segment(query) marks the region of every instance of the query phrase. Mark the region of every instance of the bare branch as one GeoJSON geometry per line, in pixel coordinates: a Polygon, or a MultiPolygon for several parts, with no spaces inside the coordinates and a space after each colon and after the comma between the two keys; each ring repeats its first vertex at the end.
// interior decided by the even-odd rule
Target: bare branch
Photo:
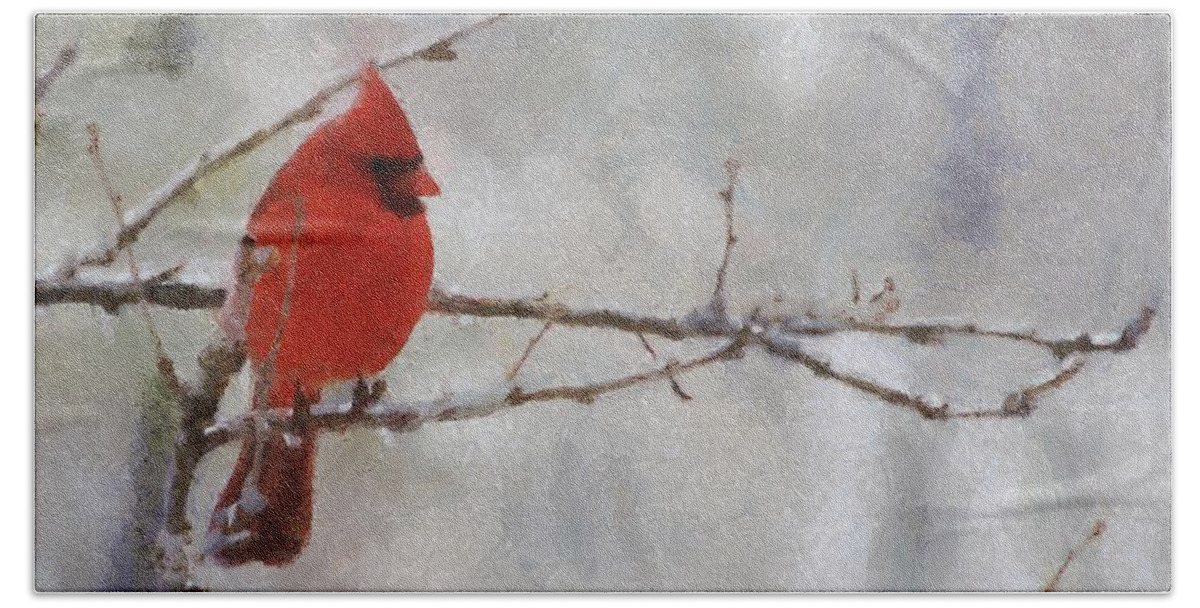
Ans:
{"type": "MultiPolygon", "coordinates": [[[[310,121],[319,115],[330,97],[356,83],[358,74],[344,78],[318,91],[310,99],[275,122],[254,132],[234,143],[216,147],[206,152],[178,173],[165,185],[147,197],[135,210],[123,217],[122,226],[104,241],[70,257],[42,275],[62,280],[75,277],[82,268],[90,266],[104,266],[112,263],[120,251],[136,240],[155,218],[173,202],[188,191],[200,180],[254,150],[278,134],[294,126],[310,121]]],[[[420,60],[422,54],[439,45],[446,47],[470,34],[495,23],[502,16],[498,15],[461,28],[420,50],[380,63],[380,69],[388,69],[420,60]]]]}
{"type": "MultiPolygon", "coordinates": [[[[128,270],[132,279],[132,283],[139,286],[137,297],[138,307],[153,341],[157,368],[172,393],[178,397],[182,394],[181,382],[176,373],[174,363],[167,354],[162,337],[158,330],[149,306],[145,283],[140,279],[140,270],[133,247],[129,246],[126,251],[128,270]]],[[[88,123],[87,128],[89,135],[88,151],[110,202],[118,232],[123,228],[123,209],[122,198],[112,182],[104,162],[100,144],[99,129],[96,123],[88,123]]],[[[157,279],[164,274],[160,273],[152,279],[157,279]]]]}
{"type": "Polygon", "coordinates": [[[879,292],[875,293],[869,300],[870,303],[877,303],[888,294],[895,291],[895,281],[890,277],[885,277],[884,281],[884,285],[879,292]]]}
{"type": "Polygon", "coordinates": [[[733,229],[735,190],[741,165],[737,160],[731,158],[726,161],[725,166],[727,173],[727,187],[718,193],[723,203],[726,234],[725,246],[721,262],[717,271],[714,289],[710,306],[717,315],[722,318],[727,317],[726,282],[726,276],[733,249],[737,242],[737,237],[733,229]]]}
{"type": "MultiPolygon", "coordinates": [[[[689,401],[694,398],[684,390],[674,375],[670,375],[669,380],[672,391],[682,400],[689,401]]],[[[637,333],[636,335],[639,339],[645,350],[650,355],[652,360],[658,362],[658,356],[656,351],[643,333],[637,333]]]]}
{"type": "Polygon", "coordinates": [[[1054,340],[1040,337],[1033,331],[1024,332],[989,329],[970,322],[961,324],[922,322],[907,324],[891,324],[883,322],[867,322],[854,319],[831,317],[778,317],[772,320],[784,331],[799,336],[817,336],[848,332],[860,332],[903,337],[914,344],[923,345],[937,344],[944,336],[957,335],[997,338],[1030,344],[1047,349],[1057,358],[1061,360],[1074,353],[1106,352],[1122,352],[1135,348],[1150,327],[1155,311],[1152,307],[1144,307],[1138,317],[1125,326],[1118,336],[1107,338],[1097,337],[1086,333],[1075,338],[1054,340]]]}
{"type": "Polygon", "coordinates": [[[656,335],[676,340],[694,337],[716,337],[729,335],[734,329],[731,324],[717,326],[710,323],[691,323],[686,320],[659,317],[610,309],[572,308],[560,303],[538,298],[502,298],[456,294],[435,288],[430,291],[428,310],[437,314],[454,315],[466,315],[485,318],[501,317],[552,321],[558,325],[580,327],[609,328],[623,331],[656,335]]]}
{"type": "MultiPolygon", "coordinates": [[[[1155,310],[1146,306],[1136,318],[1126,325],[1116,337],[1102,338],[1086,333],[1074,338],[1056,340],[1041,337],[1032,331],[1019,332],[986,328],[974,323],[917,322],[905,324],[865,321],[838,316],[797,315],[766,318],[763,323],[793,336],[826,336],[840,333],[857,332],[902,337],[917,345],[936,345],[945,337],[954,335],[1003,339],[1042,347],[1061,360],[1074,353],[1122,352],[1134,349],[1151,326],[1155,310]]],[[[744,323],[730,318],[721,324],[655,316],[609,309],[579,309],[537,298],[506,298],[457,294],[435,288],[430,291],[428,309],[431,313],[489,318],[500,317],[549,321],[566,326],[604,328],[660,336],[674,340],[691,338],[728,336],[744,323]]],[[[136,303],[143,289],[149,302],[165,307],[182,310],[220,308],[227,294],[223,288],[178,282],[166,283],[147,281],[141,286],[128,281],[90,281],[79,279],[60,281],[47,279],[35,281],[35,303],[40,306],[79,303],[96,305],[114,314],[121,306],[136,303]]]]}
{"type": "MultiPolygon", "coordinates": [[[[633,386],[664,379],[722,361],[740,357],[747,340],[740,334],[722,347],[703,356],[680,363],[670,363],[648,371],[596,383],[550,387],[529,392],[517,387],[505,393],[497,392],[461,396],[449,395],[440,399],[402,403],[383,403],[378,400],[383,390],[372,389],[373,399],[361,400],[367,407],[353,404],[360,402],[357,398],[349,404],[334,406],[323,412],[310,412],[305,424],[312,428],[341,431],[356,427],[372,427],[398,431],[413,431],[427,422],[457,421],[486,417],[507,409],[530,403],[560,400],[571,400],[585,405],[593,403],[602,395],[633,386]]],[[[278,432],[292,431],[295,417],[278,410],[250,412],[232,420],[215,424],[205,430],[205,453],[248,433],[254,432],[256,422],[264,422],[278,432]]]]}
{"type": "Polygon", "coordinates": [[[218,339],[206,347],[198,357],[200,376],[196,383],[186,388],[181,404],[180,435],[176,442],[174,460],[167,487],[166,532],[175,536],[187,534],[191,528],[187,517],[187,500],[196,468],[205,452],[206,439],[204,432],[216,415],[220,400],[233,376],[241,369],[245,361],[245,353],[240,344],[218,339]]]}
{"type": "Polygon", "coordinates": [[[851,373],[836,370],[830,363],[821,360],[807,351],[791,337],[773,328],[760,335],[759,340],[767,351],[779,357],[795,361],[808,368],[819,377],[831,379],[878,398],[887,403],[912,410],[930,420],[1028,417],[1036,407],[1036,397],[1049,391],[1060,387],[1077,375],[1083,366],[1083,361],[1079,360],[1066,367],[1049,380],[1030,386],[1008,396],[1001,407],[993,409],[982,409],[953,412],[949,403],[932,403],[929,398],[892,388],[851,373]]]}
{"type": "Polygon", "coordinates": [[[72,43],[61,50],[50,68],[37,77],[35,83],[35,104],[41,101],[50,88],[67,68],[74,64],[78,56],[78,44],[72,43]]]}
{"type": "Polygon", "coordinates": [[[950,416],[949,404],[932,405],[924,398],[903,392],[846,372],[839,372],[828,363],[805,351],[801,346],[784,334],[775,330],[769,330],[761,335],[759,340],[770,354],[797,362],[808,368],[819,377],[832,379],[878,398],[888,403],[914,410],[924,418],[934,420],[947,420],[950,416]]]}
{"type": "Polygon", "coordinates": [[[1104,519],[1097,519],[1093,524],[1091,531],[1087,536],[1073,547],[1069,549],[1063,561],[1057,571],[1043,589],[1044,592],[1056,592],[1063,576],[1077,556],[1084,548],[1100,539],[1108,527],[1104,519]]]}
{"type": "Polygon", "coordinates": [[[98,306],[110,314],[117,314],[122,306],[135,304],[144,296],[145,301],[155,305],[177,310],[215,309],[222,307],[227,292],[223,288],[180,282],[169,282],[178,271],[168,269],[164,278],[151,277],[139,283],[128,279],[119,281],[71,279],[67,280],[35,279],[35,305],[42,306],[65,304],[88,304],[98,306]]]}
{"type": "Polygon", "coordinates": [[[576,386],[562,386],[543,389],[532,392],[526,392],[517,387],[505,398],[510,405],[519,405],[527,402],[560,399],[569,399],[584,404],[592,404],[599,395],[654,380],[672,377],[677,374],[720,361],[740,357],[746,343],[745,337],[739,334],[724,347],[705,356],[679,364],[671,362],[654,370],[600,383],[576,386]]]}
{"type": "Polygon", "coordinates": [[[644,334],[640,332],[636,333],[636,335],[639,339],[644,348],[653,360],[657,361],[658,357],[656,350],[652,346],[644,334]]]}
{"type": "Polygon", "coordinates": [[[451,48],[453,44],[473,34],[494,24],[508,15],[501,13],[480,21],[470,24],[436,41],[427,47],[411,54],[390,60],[379,65],[381,70],[385,70],[418,60],[435,62],[452,61],[457,59],[457,54],[451,48]]]}
{"type": "Polygon", "coordinates": [[[540,330],[529,342],[522,354],[510,369],[506,375],[506,380],[512,380],[518,373],[525,362],[541,339],[546,335],[553,325],[553,322],[546,322],[540,330]]]}
{"type": "Polygon", "coordinates": [[[1064,385],[1078,374],[1084,366],[1084,361],[1080,359],[1063,368],[1059,373],[1047,380],[1008,395],[999,408],[967,411],[954,413],[952,417],[961,419],[986,418],[1027,417],[1037,408],[1036,397],[1064,385]]]}
{"type": "MultiPolygon", "coordinates": [[[[716,326],[710,323],[692,324],[682,320],[607,309],[574,308],[541,298],[508,298],[455,294],[434,287],[429,294],[428,310],[433,313],[452,316],[496,317],[539,320],[568,326],[606,328],[657,335],[676,340],[692,337],[728,335],[732,326],[716,326]]],[[[127,280],[92,280],[76,278],[66,280],[40,279],[35,281],[35,303],[39,306],[70,304],[89,304],[99,306],[109,313],[117,313],[122,306],[136,303],[143,292],[151,303],[178,310],[215,309],[223,306],[227,293],[224,287],[180,282],[163,283],[147,280],[140,284],[127,280]]]]}

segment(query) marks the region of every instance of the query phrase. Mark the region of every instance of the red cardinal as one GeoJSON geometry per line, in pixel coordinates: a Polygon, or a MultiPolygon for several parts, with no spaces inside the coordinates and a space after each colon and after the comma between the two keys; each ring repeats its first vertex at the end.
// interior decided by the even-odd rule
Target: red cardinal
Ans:
{"type": "MultiPolygon", "coordinates": [[[[316,403],[323,387],[335,382],[366,378],[383,370],[402,348],[425,309],[433,271],[432,239],[419,196],[435,196],[441,191],[424,166],[422,154],[403,110],[373,65],[362,70],[360,93],[348,112],[317,129],[279,170],[250,217],[237,262],[238,287],[231,291],[222,314],[222,324],[234,339],[243,340],[254,377],[252,409],[291,410],[296,402],[316,403]]],[[[287,434],[263,428],[247,435],[232,475],[219,498],[208,527],[207,553],[220,564],[231,566],[257,560],[269,565],[285,565],[297,557],[310,537],[316,430],[309,429],[287,434]]]]}

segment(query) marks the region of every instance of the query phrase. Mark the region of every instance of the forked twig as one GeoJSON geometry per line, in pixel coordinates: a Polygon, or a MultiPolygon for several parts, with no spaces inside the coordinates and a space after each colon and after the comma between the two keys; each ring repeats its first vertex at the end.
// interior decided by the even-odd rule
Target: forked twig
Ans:
{"type": "MultiPolygon", "coordinates": [[[[162,338],[149,307],[150,299],[147,292],[147,283],[142,281],[134,249],[131,245],[126,251],[128,271],[134,284],[138,286],[138,309],[152,338],[157,368],[173,395],[179,397],[182,393],[181,382],[176,373],[174,363],[168,355],[162,338]]],[[[111,206],[118,231],[123,230],[123,204],[122,197],[113,184],[106,167],[101,151],[99,127],[95,122],[86,124],[89,137],[88,153],[93,163],[111,206]]],[[[160,281],[165,277],[174,275],[178,270],[170,269],[151,278],[151,282],[160,281]]]]}
{"type": "MultiPolygon", "coordinates": [[[[679,363],[668,363],[647,371],[636,373],[610,380],[578,385],[563,385],[528,391],[516,386],[507,392],[481,395],[451,395],[428,402],[382,403],[383,390],[378,383],[370,390],[370,396],[363,399],[364,389],[356,389],[356,396],[350,403],[323,408],[328,411],[309,414],[304,423],[309,428],[341,431],[360,426],[382,428],[394,431],[413,431],[427,422],[461,421],[489,416],[508,409],[531,403],[568,399],[588,406],[605,394],[638,385],[665,379],[722,361],[740,357],[747,342],[747,336],[741,335],[708,354],[679,363]]],[[[264,413],[248,413],[231,420],[215,423],[204,430],[205,440],[203,452],[207,452],[254,431],[258,423],[265,423],[275,432],[291,432],[297,423],[295,414],[272,410],[264,413]]]]}

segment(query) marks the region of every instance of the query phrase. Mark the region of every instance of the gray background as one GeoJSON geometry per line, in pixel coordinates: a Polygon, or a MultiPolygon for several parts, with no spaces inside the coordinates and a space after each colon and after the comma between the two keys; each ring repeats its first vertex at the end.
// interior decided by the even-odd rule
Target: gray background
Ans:
{"type": "MultiPolygon", "coordinates": [[[[212,589],[1025,590],[1039,589],[1098,517],[1108,521],[1107,534],[1081,554],[1061,584],[1068,590],[1164,590],[1170,587],[1170,19],[1165,16],[784,15],[780,16],[511,17],[456,46],[460,60],[403,67],[385,75],[407,110],[444,195],[428,203],[442,285],[477,294],[532,295],[549,290],[558,301],[675,315],[706,301],[724,242],[719,191],[727,156],[745,163],[737,204],[738,244],[729,278],[733,310],[833,311],[846,304],[852,267],[872,291],[889,275],[899,284],[900,320],[950,317],[1004,327],[1034,327],[1053,337],[1119,329],[1146,304],[1161,311],[1141,347],[1125,355],[1096,357],[1029,420],[932,423],[761,353],[682,378],[694,401],[681,403],[664,383],[624,390],[587,407],[565,402],[531,405],[477,421],[436,424],[394,438],[363,430],[321,438],[314,535],[304,555],[290,568],[196,569],[197,582],[212,589]]],[[[42,16],[37,19],[37,67],[45,70],[63,45],[78,40],[82,54],[49,94],[36,155],[36,259],[40,269],[108,232],[112,217],[86,152],[85,122],[99,121],[113,178],[128,200],[139,201],[204,150],[268,124],[368,58],[406,53],[478,16],[202,16],[168,25],[146,16],[42,16]]],[[[150,369],[150,337],[133,309],[113,318],[85,305],[36,310],[36,581],[41,590],[106,587],[131,494],[127,478],[137,399],[150,369]]],[[[1058,371],[1045,352],[993,341],[953,339],[934,349],[855,335],[814,343],[834,363],[904,388],[975,406],[997,405],[1005,393],[1058,371]]],[[[314,126],[307,123],[204,181],[146,231],[136,250],[148,270],[187,260],[186,279],[223,282],[246,216],[274,171],[314,126]]],[[[430,316],[385,376],[398,399],[495,384],[539,327],[538,322],[460,320],[430,316]]],[[[526,387],[610,377],[651,365],[634,336],[615,332],[557,329],[544,340],[518,379],[526,387]]],[[[208,312],[155,312],[184,374],[214,329],[208,312]]],[[[205,460],[189,508],[200,529],[235,457],[231,446],[205,460]]],[[[245,409],[247,378],[238,378],[222,406],[228,416],[245,409]]],[[[680,357],[697,348],[657,341],[660,350],[680,357]]],[[[330,104],[330,117],[347,106],[349,92],[330,104]]]]}

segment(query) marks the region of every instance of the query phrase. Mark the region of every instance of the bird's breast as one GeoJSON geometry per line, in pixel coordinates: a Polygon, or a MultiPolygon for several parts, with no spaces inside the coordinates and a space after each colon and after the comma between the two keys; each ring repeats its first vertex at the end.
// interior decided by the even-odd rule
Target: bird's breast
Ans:
{"type": "Polygon", "coordinates": [[[285,381],[318,390],[325,384],[378,373],[398,354],[425,309],[434,265],[431,235],[423,213],[404,218],[382,211],[369,218],[343,224],[312,218],[291,242],[278,243],[271,255],[272,265],[255,283],[246,335],[248,356],[257,363],[272,361],[271,369],[285,381]]]}

